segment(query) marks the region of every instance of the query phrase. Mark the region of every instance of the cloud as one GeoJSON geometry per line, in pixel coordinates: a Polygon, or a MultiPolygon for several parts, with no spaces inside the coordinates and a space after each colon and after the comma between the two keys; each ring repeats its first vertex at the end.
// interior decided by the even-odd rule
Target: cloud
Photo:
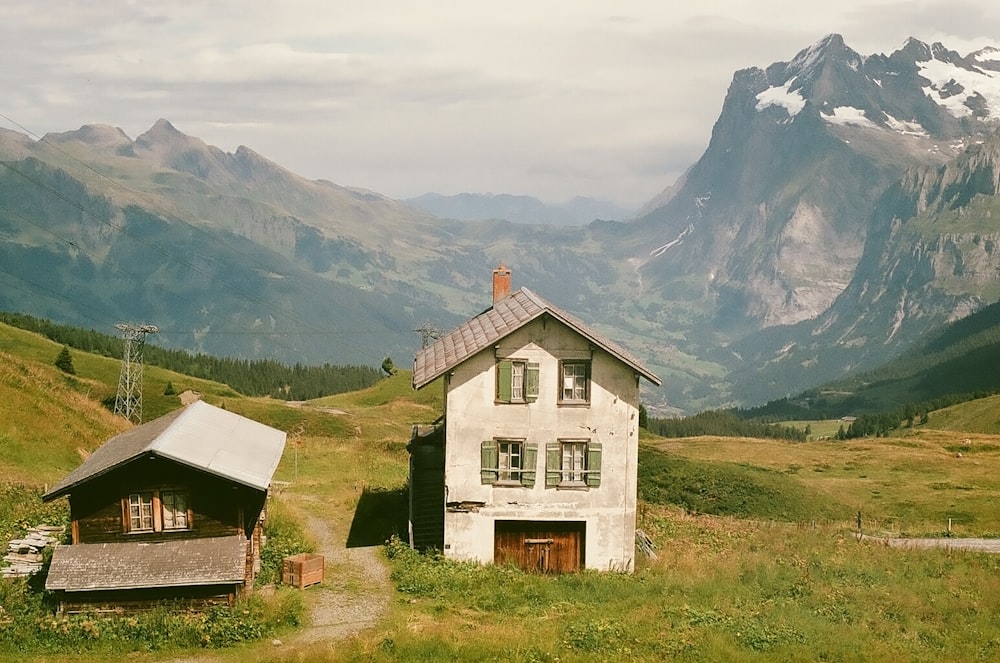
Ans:
{"type": "Polygon", "coordinates": [[[532,194],[553,201],[587,194],[637,206],[669,184],[703,153],[735,70],[786,60],[830,32],[841,32],[850,46],[863,53],[895,50],[907,36],[940,41],[964,53],[987,43],[980,34],[1000,34],[1000,19],[986,2],[865,2],[849,0],[823,5],[777,0],[754,3],[714,0],[679,5],[658,0],[559,0],[470,3],[465,0],[436,0],[433,4],[383,0],[346,4],[315,0],[292,0],[281,3],[217,0],[200,3],[159,3],[131,0],[67,4],[52,12],[26,0],[8,0],[0,33],[7,58],[0,77],[6,95],[0,111],[39,134],[97,122],[120,126],[133,138],[164,116],[184,131],[231,152],[242,143],[302,175],[370,188],[398,198],[428,192],[488,191],[532,194]]]}

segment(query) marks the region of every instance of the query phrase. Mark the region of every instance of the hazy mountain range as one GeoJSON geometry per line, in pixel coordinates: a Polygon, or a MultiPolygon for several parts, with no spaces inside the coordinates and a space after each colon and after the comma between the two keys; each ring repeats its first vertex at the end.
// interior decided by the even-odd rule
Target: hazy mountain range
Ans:
{"type": "Polygon", "coordinates": [[[403,203],[438,217],[468,221],[506,220],[517,223],[563,225],[583,225],[598,219],[624,220],[632,216],[635,212],[609,202],[585,197],[576,197],[565,203],[559,204],[546,203],[534,197],[521,195],[482,193],[465,193],[447,196],[435,193],[429,193],[415,198],[403,199],[403,203]]]}
{"type": "Polygon", "coordinates": [[[756,404],[886,360],[928,331],[997,300],[1000,293],[999,202],[1000,51],[987,49],[966,55],[911,39],[893,54],[861,56],[832,34],[782,63],[736,71],[705,153],[680,180],[645,205],[634,220],[593,221],[584,226],[565,226],[520,196],[424,197],[425,211],[373,192],[303,179],[245,147],[228,154],[161,121],[134,141],[116,128],[95,125],[34,140],[13,131],[0,133],[0,307],[107,330],[120,319],[156,323],[162,331],[152,342],[226,355],[273,356],[287,361],[373,363],[388,355],[405,366],[429,327],[444,329],[489,305],[490,271],[501,260],[513,268],[515,286],[526,285],[630,347],[664,379],[664,390],[643,394],[653,410],[690,412],[730,403],[756,404]],[[538,222],[464,221],[477,208],[488,216],[538,222]],[[497,213],[497,204],[532,213],[497,213]]]}

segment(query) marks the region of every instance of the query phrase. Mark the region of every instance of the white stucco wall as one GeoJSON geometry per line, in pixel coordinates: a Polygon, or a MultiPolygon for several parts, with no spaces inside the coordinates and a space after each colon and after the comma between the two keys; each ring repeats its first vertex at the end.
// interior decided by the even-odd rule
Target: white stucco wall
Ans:
{"type": "Polygon", "coordinates": [[[552,318],[544,316],[508,336],[495,348],[489,348],[468,359],[447,376],[445,478],[447,502],[482,502],[486,505],[473,512],[445,512],[445,556],[491,563],[494,555],[494,520],[569,520],[586,522],[584,566],[596,569],[632,570],[634,557],[639,387],[635,371],[552,318]],[[545,444],[567,438],[588,439],[602,444],[601,486],[584,489],[558,489],[545,486],[545,444]],[[535,484],[532,488],[484,485],[481,480],[481,442],[496,438],[521,438],[538,446],[535,484]],[[496,361],[504,357],[539,363],[539,398],[531,403],[496,403],[496,361]],[[558,405],[560,360],[583,359],[592,361],[589,405],[558,405]]]}

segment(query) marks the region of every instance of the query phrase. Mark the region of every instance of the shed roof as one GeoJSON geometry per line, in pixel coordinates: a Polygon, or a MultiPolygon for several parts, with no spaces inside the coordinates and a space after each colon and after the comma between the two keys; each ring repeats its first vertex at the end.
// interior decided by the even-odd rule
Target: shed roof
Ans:
{"type": "Polygon", "coordinates": [[[284,432],[201,401],[196,402],[114,437],[97,449],[79,466],[65,477],[42,497],[47,501],[68,493],[75,487],[144,455],[152,455],[172,460],[262,491],[267,490],[284,448],[286,436],[284,432]]]}
{"type": "Polygon", "coordinates": [[[45,586],[47,590],[83,591],[137,589],[143,588],[215,585],[239,583],[245,581],[247,540],[240,535],[235,536],[172,540],[159,542],[123,542],[82,544],[57,546],[54,550],[45,586]]]}
{"type": "Polygon", "coordinates": [[[538,317],[547,314],[564,324],[627,365],[655,385],[661,385],[660,379],[645,367],[633,355],[616,343],[591,329],[574,316],[553,305],[526,288],[522,288],[507,297],[499,300],[490,308],[460,325],[417,353],[414,361],[413,386],[419,389],[480,351],[484,350],[538,317]]]}

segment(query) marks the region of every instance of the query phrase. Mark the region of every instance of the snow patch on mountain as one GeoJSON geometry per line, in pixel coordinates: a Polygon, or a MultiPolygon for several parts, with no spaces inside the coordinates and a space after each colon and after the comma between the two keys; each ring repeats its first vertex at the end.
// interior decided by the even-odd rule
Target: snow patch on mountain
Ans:
{"type": "Polygon", "coordinates": [[[686,229],[679,234],[676,238],[658,247],[650,252],[650,257],[658,257],[675,245],[679,245],[688,234],[694,230],[694,225],[689,225],[686,229]]]}
{"type": "Polygon", "coordinates": [[[972,115],[973,111],[971,104],[976,97],[982,97],[986,102],[986,117],[993,119],[1000,119],[1000,72],[967,69],[948,62],[934,59],[917,63],[921,76],[930,82],[922,88],[927,96],[948,110],[953,116],[961,118],[972,115]]]}
{"type": "Polygon", "coordinates": [[[834,107],[832,115],[822,114],[823,119],[829,123],[841,125],[855,125],[870,128],[875,128],[878,126],[865,116],[865,111],[861,109],[849,106],[834,107]]]}
{"type": "Polygon", "coordinates": [[[973,58],[978,62],[985,64],[1000,64],[1000,47],[992,46],[988,46],[973,54],[973,58]]]}
{"type": "Polygon", "coordinates": [[[756,111],[762,111],[771,106],[776,106],[784,108],[790,116],[794,117],[805,107],[806,99],[797,91],[792,91],[791,88],[796,79],[794,78],[782,86],[773,86],[763,91],[756,95],[757,103],[755,107],[756,111]]]}
{"type": "Polygon", "coordinates": [[[924,137],[928,136],[928,132],[924,128],[919,122],[915,122],[900,120],[887,113],[884,112],[886,124],[893,130],[903,135],[921,136],[924,137]]]}

